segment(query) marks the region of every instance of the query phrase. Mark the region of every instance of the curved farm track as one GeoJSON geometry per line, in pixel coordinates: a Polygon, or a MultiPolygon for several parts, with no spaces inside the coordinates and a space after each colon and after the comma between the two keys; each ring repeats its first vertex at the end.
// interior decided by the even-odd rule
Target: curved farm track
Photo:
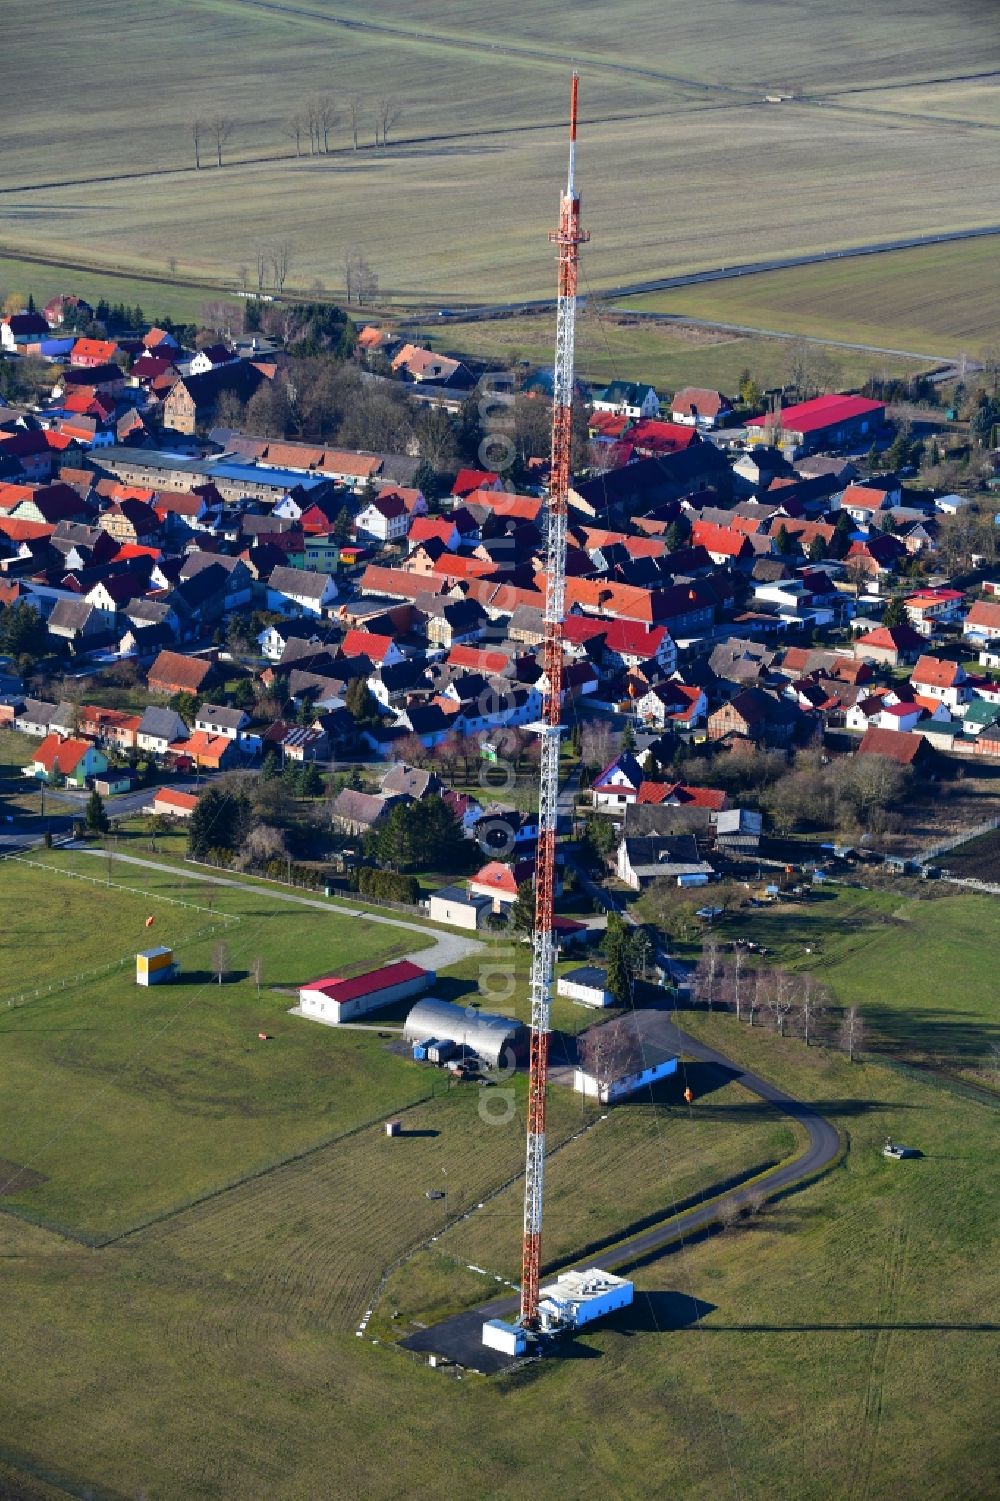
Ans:
{"type": "MultiPolygon", "coordinates": [[[[771,1198],[809,1182],[833,1163],[842,1149],[838,1130],[810,1105],[797,1100],[756,1073],[744,1069],[708,1045],[683,1032],[664,1012],[645,1017],[644,1044],[654,1041],[665,1049],[723,1069],[739,1084],[797,1122],[808,1134],[806,1150],[747,1184],[713,1197],[709,1188],[701,1202],[651,1228],[586,1260],[588,1264],[607,1269],[625,1268],[683,1246],[724,1219],[730,1208],[741,1208],[762,1197],[771,1198]]],[[[442,1354],[485,1371],[500,1369],[507,1357],[489,1358],[497,1352],[480,1352],[479,1329],[485,1317],[510,1317],[517,1311],[518,1299],[506,1296],[487,1301],[473,1310],[454,1315],[401,1342],[416,1352],[442,1354]]],[[[879,1384],[877,1358],[873,1355],[870,1401],[866,1405],[867,1426],[874,1428],[879,1384]]],[[[871,1440],[872,1447],[877,1441],[877,1431],[871,1440]]]]}

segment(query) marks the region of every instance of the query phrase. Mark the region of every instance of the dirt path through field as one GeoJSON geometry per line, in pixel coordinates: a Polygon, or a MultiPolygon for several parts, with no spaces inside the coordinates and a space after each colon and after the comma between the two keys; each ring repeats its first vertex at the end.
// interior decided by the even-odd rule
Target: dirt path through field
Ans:
{"type": "MultiPolygon", "coordinates": [[[[164,873],[205,884],[224,886],[280,901],[363,918],[369,921],[394,927],[423,936],[432,936],[435,940],[432,946],[420,948],[407,957],[424,968],[443,969],[485,949],[480,941],[440,932],[430,926],[372,911],[363,905],[352,906],[329,899],[315,899],[231,878],[216,876],[138,857],[115,853],[112,857],[115,861],[164,873]]],[[[81,849],[77,852],[107,859],[107,853],[103,850],[81,849]]]]}

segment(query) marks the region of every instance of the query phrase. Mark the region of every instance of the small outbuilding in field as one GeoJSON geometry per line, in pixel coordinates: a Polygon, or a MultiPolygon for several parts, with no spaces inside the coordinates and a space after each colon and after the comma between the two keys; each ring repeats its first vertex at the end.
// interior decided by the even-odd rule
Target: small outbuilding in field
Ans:
{"type": "Polygon", "coordinates": [[[607,986],[607,973],[597,966],[585,965],[566,972],[558,978],[556,988],[558,995],[572,1000],[576,1003],[596,1008],[612,1006],[615,1000],[607,986]]]}
{"type": "Polygon", "coordinates": [[[160,946],[136,954],[136,983],[140,986],[147,987],[155,984],[167,982],[175,978],[179,971],[173,959],[173,951],[167,947],[160,946]]]}

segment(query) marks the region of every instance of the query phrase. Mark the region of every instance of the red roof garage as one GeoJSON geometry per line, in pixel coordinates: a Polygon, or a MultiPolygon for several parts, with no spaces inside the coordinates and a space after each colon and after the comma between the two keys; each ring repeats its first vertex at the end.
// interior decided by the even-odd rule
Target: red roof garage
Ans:
{"type": "Polygon", "coordinates": [[[331,976],[317,979],[299,990],[299,1011],[303,1015],[332,1024],[337,1024],[358,1018],[393,1002],[423,993],[435,979],[435,972],[423,969],[407,959],[347,979],[331,976]]]}

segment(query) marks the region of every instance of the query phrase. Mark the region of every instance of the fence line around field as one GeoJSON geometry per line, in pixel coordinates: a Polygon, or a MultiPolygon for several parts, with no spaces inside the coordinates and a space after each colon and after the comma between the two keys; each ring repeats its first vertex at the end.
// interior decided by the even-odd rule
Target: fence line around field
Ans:
{"type": "MultiPolygon", "coordinates": [[[[18,856],[15,863],[105,888],[109,886],[154,901],[161,901],[213,916],[215,921],[183,937],[184,945],[200,941],[243,921],[242,917],[214,911],[210,908],[153,892],[143,890],[84,873],[67,869],[23,856],[18,856]]],[[[24,1004],[120,970],[134,962],[134,952],[87,971],[79,972],[48,984],[31,987],[14,995],[1,999],[0,1003],[10,1008],[24,1004]]]]}
{"type": "Polygon", "coordinates": [[[986,882],[973,878],[962,878],[948,875],[941,878],[945,882],[983,894],[995,895],[1000,894],[1000,884],[986,882]]]}
{"type": "Polygon", "coordinates": [[[925,864],[933,860],[938,856],[986,834],[1000,828],[1000,815],[994,817],[972,828],[957,833],[929,848],[916,857],[919,863],[925,864]]]}
{"type": "MultiPolygon", "coordinates": [[[[244,920],[241,915],[215,912],[215,909],[166,895],[160,892],[131,887],[116,881],[48,864],[21,856],[16,859],[15,863],[27,865],[31,867],[103,887],[111,887],[152,900],[163,902],[208,914],[222,921],[224,925],[237,924],[244,920]]],[[[119,858],[116,851],[111,858],[119,858]]]]}

